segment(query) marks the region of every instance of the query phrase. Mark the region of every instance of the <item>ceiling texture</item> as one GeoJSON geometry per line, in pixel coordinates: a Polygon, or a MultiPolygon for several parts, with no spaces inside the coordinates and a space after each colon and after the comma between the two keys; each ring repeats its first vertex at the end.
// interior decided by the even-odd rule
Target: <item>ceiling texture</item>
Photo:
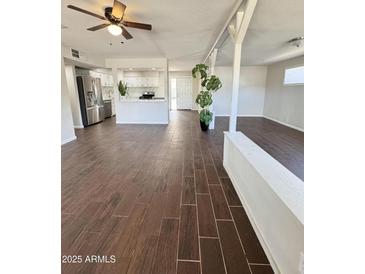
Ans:
{"type": "Polygon", "coordinates": [[[196,63],[201,62],[204,58],[237,0],[136,0],[122,1],[127,7],[124,18],[126,20],[152,24],[152,32],[131,28],[127,28],[134,38],[128,41],[121,36],[114,37],[105,29],[93,32],[85,30],[89,27],[95,26],[104,22],[97,18],[68,9],[67,5],[71,4],[104,16],[104,8],[113,5],[113,0],[62,0],[62,25],[67,27],[62,29],[62,44],[96,56],[105,57],[127,57],[134,58],[165,57],[169,59],[169,65],[171,69],[182,70],[186,69],[190,70],[196,63]]]}
{"type": "MultiPolygon", "coordinates": [[[[169,59],[169,66],[171,70],[190,70],[195,64],[203,61],[236,3],[237,0],[128,0],[121,1],[127,6],[124,18],[126,20],[152,24],[152,32],[131,28],[127,28],[134,38],[126,41],[122,36],[114,37],[105,29],[93,32],[85,30],[88,28],[103,23],[102,20],[68,9],[67,5],[71,4],[104,16],[104,8],[113,5],[113,0],[62,0],[62,44],[95,56],[107,58],[118,57],[141,58],[152,58],[165,57],[169,59]]],[[[304,13],[303,0],[259,0],[243,44],[242,59],[244,65],[261,65],[297,56],[303,55],[303,48],[298,49],[286,44],[291,38],[304,35],[304,13]]],[[[218,51],[217,65],[232,65],[233,59],[233,43],[228,36],[218,51]]]]}
{"type": "MultiPolygon", "coordinates": [[[[261,65],[268,64],[295,57],[300,56],[304,54],[304,47],[297,48],[292,46],[286,42],[293,38],[304,36],[304,0],[258,0],[255,10],[248,29],[242,45],[242,55],[241,64],[246,65],[261,65]]],[[[216,65],[227,66],[232,66],[233,60],[234,49],[232,40],[226,31],[225,40],[218,51],[216,65]]]]}

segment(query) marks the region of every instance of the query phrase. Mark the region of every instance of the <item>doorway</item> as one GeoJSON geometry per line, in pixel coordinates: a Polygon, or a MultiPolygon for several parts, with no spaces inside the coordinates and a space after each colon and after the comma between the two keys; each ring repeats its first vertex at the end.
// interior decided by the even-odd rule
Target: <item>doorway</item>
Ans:
{"type": "Polygon", "coordinates": [[[182,76],[180,77],[172,78],[170,81],[170,92],[171,90],[170,97],[170,106],[172,110],[191,110],[192,108],[192,78],[188,76],[184,77],[182,76]]]}

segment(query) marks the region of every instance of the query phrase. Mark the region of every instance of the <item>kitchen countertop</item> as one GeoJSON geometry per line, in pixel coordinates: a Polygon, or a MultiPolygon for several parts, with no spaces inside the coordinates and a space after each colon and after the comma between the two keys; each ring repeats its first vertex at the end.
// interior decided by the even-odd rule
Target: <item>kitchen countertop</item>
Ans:
{"type": "Polygon", "coordinates": [[[120,102],[123,103],[137,102],[144,103],[153,103],[162,102],[166,102],[166,98],[162,99],[142,99],[131,97],[133,98],[120,99],[120,102]]]}

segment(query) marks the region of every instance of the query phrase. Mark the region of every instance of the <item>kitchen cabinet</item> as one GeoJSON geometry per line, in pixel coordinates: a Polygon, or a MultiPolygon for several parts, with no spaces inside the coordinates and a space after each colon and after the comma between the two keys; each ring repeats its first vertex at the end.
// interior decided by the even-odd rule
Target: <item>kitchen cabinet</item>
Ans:
{"type": "Polygon", "coordinates": [[[125,82],[126,82],[128,87],[158,87],[158,78],[154,77],[142,77],[138,76],[140,77],[127,77],[125,78],[125,82]]]}

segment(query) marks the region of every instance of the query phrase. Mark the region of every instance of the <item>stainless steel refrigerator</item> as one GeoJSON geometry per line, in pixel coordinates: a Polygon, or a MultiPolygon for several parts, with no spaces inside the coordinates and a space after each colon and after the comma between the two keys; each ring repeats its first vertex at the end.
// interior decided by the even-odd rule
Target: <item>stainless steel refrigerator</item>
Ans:
{"type": "Polygon", "coordinates": [[[82,118],[83,124],[85,127],[99,122],[104,120],[104,110],[102,94],[101,83],[100,79],[89,76],[76,76],[77,81],[78,91],[82,118]]]}

